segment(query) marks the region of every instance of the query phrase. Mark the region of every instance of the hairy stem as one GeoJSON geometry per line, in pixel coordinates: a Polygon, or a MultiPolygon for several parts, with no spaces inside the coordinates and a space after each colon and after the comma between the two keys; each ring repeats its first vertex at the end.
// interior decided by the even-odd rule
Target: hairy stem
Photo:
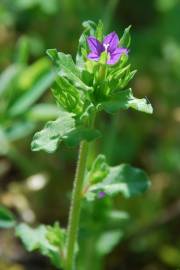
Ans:
{"type": "MultiPolygon", "coordinates": [[[[75,249],[78,232],[80,215],[81,207],[82,193],[83,183],[86,167],[86,165],[88,157],[89,147],[89,143],[85,141],[82,141],[80,145],[78,161],[76,171],[73,189],[72,196],[71,204],[68,223],[67,247],[66,254],[65,270],[73,270],[75,258],[75,249]]],[[[94,118],[93,116],[90,126],[92,126],[94,122],[94,118]]]]}

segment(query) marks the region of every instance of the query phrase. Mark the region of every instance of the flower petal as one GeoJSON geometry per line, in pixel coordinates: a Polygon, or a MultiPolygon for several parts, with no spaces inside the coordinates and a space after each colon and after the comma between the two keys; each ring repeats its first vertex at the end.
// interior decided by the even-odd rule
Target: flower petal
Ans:
{"type": "Polygon", "coordinates": [[[114,53],[109,53],[110,57],[108,61],[107,60],[107,64],[112,65],[116,64],[122,55],[122,54],[126,54],[127,56],[128,52],[128,49],[124,48],[118,48],[114,51],[112,52],[114,53]]]}
{"type": "Polygon", "coordinates": [[[88,45],[91,51],[96,54],[100,56],[100,54],[104,51],[104,47],[103,46],[95,37],[91,36],[90,35],[87,39],[88,45]]]}
{"type": "Polygon", "coordinates": [[[109,52],[113,52],[118,46],[119,42],[118,34],[117,36],[116,32],[112,32],[106,36],[105,37],[103,41],[103,46],[104,44],[109,45],[107,49],[109,52]]]}
{"type": "Polygon", "coordinates": [[[90,53],[89,53],[87,57],[92,60],[94,61],[98,61],[100,56],[97,54],[93,52],[92,52],[90,53]]]}

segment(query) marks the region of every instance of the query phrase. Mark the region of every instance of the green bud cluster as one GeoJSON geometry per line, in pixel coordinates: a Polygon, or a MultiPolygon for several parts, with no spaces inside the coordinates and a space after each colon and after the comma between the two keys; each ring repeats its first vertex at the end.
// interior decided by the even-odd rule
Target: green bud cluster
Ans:
{"type": "MultiPolygon", "coordinates": [[[[93,61],[87,57],[89,50],[87,42],[87,39],[90,35],[96,37],[101,43],[104,37],[104,31],[102,22],[101,21],[96,25],[93,21],[88,21],[82,24],[86,28],[80,37],[78,51],[76,57],[76,63],[74,63],[72,58],[70,55],[66,55],[54,49],[48,50],[47,52],[54,64],[56,68],[57,77],[53,86],[53,94],[58,104],[65,110],[76,115],[76,119],[82,119],[84,114],[88,112],[87,107],[92,106],[96,112],[97,111],[105,109],[104,103],[109,102],[113,99],[114,100],[117,95],[126,88],[131,79],[135,76],[136,70],[131,71],[131,66],[128,62],[128,55],[123,54],[115,65],[107,65],[108,54],[107,51],[102,52],[99,61],[93,61]]],[[[130,27],[125,29],[118,45],[127,48],[129,48],[131,39],[130,34],[130,27]]]]}
{"type": "MultiPolygon", "coordinates": [[[[61,109],[59,113],[59,117],[54,121],[47,123],[42,131],[36,133],[33,139],[31,146],[33,151],[44,150],[50,153],[54,152],[57,148],[59,143],[62,141],[71,146],[77,144],[82,140],[90,141],[99,137],[101,132],[90,127],[87,127],[94,115],[98,112],[103,110],[109,113],[114,113],[121,109],[126,109],[131,108],[148,113],[152,113],[152,108],[149,102],[145,98],[139,99],[134,97],[131,89],[126,88],[131,79],[135,76],[136,70],[131,71],[131,66],[128,62],[129,58],[129,54],[122,54],[118,61],[114,64],[108,64],[108,60],[109,54],[107,50],[101,52],[98,61],[94,61],[88,58],[90,50],[87,43],[89,36],[94,37],[97,42],[102,42],[105,36],[102,22],[101,21],[96,25],[93,21],[88,21],[82,24],[85,28],[80,38],[75,63],[71,55],[59,52],[55,49],[48,49],[47,53],[53,63],[55,75],[55,80],[52,88],[52,92],[58,105],[61,109]]],[[[130,34],[130,27],[127,27],[119,41],[119,46],[123,48],[129,48],[131,39],[130,34]]],[[[95,183],[99,178],[93,176],[95,183]]]]}

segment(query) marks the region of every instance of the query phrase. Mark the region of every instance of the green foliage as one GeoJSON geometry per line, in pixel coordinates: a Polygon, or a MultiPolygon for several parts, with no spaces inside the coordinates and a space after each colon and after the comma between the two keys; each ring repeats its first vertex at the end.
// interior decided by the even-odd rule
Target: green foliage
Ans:
{"type": "Polygon", "coordinates": [[[46,236],[48,240],[51,244],[60,248],[61,249],[65,248],[64,247],[65,239],[65,230],[61,229],[58,222],[57,222],[53,225],[55,226],[47,226],[48,231],[47,232],[47,236],[46,236]]]}
{"type": "MultiPolygon", "coordinates": [[[[79,39],[79,43],[77,52],[76,57],[76,64],[81,68],[85,67],[84,66],[84,62],[87,57],[88,48],[87,43],[87,37],[90,35],[95,35],[96,24],[92,21],[89,20],[82,23],[83,27],[85,28],[79,39]]],[[[100,24],[99,27],[100,29],[100,24]]],[[[98,31],[100,31],[99,29],[98,31]]]]}
{"type": "Polygon", "coordinates": [[[95,35],[98,40],[102,42],[103,40],[104,26],[101,20],[100,20],[97,25],[97,26],[96,30],[95,35]]]}
{"type": "Polygon", "coordinates": [[[0,228],[6,228],[4,229],[10,228],[15,226],[16,222],[14,215],[6,208],[2,206],[0,206],[0,228]]]}
{"type": "Polygon", "coordinates": [[[91,169],[88,173],[87,179],[86,181],[91,183],[93,183],[91,184],[100,182],[108,175],[109,171],[109,167],[107,163],[106,164],[106,159],[104,155],[98,155],[94,162],[93,163],[91,169]]]}
{"type": "Polygon", "coordinates": [[[58,143],[60,143],[63,139],[67,137],[70,132],[75,128],[75,121],[72,114],[67,112],[62,112],[57,120],[48,122],[45,126],[44,129],[34,135],[32,143],[31,142],[31,147],[33,151],[37,151],[42,150],[46,151],[50,153],[54,152],[57,148],[58,143]]]}
{"type": "MultiPolygon", "coordinates": [[[[37,121],[52,120],[45,124],[44,128],[34,135],[31,145],[33,151],[43,150],[49,153],[53,153],[62,141],[69,146],[76,146],[82,141],[92,141],[100,136],[100,131],[93,128],[95,115],[103,110],[109,113],[115,112],[121,109],[127,109],[131,108],[148,113],[152,113],[152,107],[146,99],[135,98],[131,89],[124,90],[135,75],[136,70],[132,70],[129,61],[129,56],[124,54],[115,65],[107,65],[108,54],[106,51],[102,52],[98,62],[92,61],[87,57],[90,50],[87,45],[87,37],[92,35],[102,42],[105,35],[103,24],[100,20],[97,25],[91,21],[87,21],[83,23],[85,29],[79,40],[78,50],[75,63],[71,55],[59,52],[55,49],[47,49],[47,54],[53,62],[54,70],[48,60],[43,58],[28,66],[30,44],[28,38],[22,38],[19,42],[14,64],[1,76],[0,94],[4,100],[1,107],[3,124],[0,130],[0,139],[3,144],[4,155],[10,151],[12,141],[27,135],[32,132],[37,121]],[[58,108],[50,104],[44,104],[42,100],[39,105],[34,105],[51,86],[58,108]]],[[[117,194],[121,194],[126,198],[141,194],[149,187],[149,179],[143,171],[125,164],[113,167],[108,165],[104,156],[100,154],[92,164],[91,169],[86,173],[83,190],[75,198],[75,203],[84,196],[87,200],[82,200],[85,219],[80,226],[86,233],[86,239],[80,240],[82,246],[80,251],[83,255],[80,260],[79,269],[100,269],[103,257],[111,252],[114,247],[120,242],[124,234],[123,223],[129,218],[127,213],[113,209],[111,197],[117,194]],[[88,265],[89,259],[93,263],[92,267],[88,265]]],[[[52,226],[41,225],[34,229],[25,224],[21,224],[16,227],[16,234],[22,241],[28,251],[38,251],[49,258],[54,265],[59,269],[64,267],[68,252],[65,231],[56,224],[52,226]]],[[[130,27],[127,27],[120,39],[120,46],[128,48],[131,42],[130,27]]],[[[2,220],[1,227],[12,227],[12,216],[1,210],[2,220]]],[[[80,212],[80,205],[76,207],[72,205],[77,212],[77,218],[80,212]]],[[[78,174],[84,176],[85,168],[78,174]]],[[[78,228],[73,228],[71,232],[76,233],[78,228]]],[[[83,161],[87,158],[85,150],[83,161]]]]}
{"type": "Polygon", "coordinates": [[[68,78],[70,75],[70,78],[74,76],[79,77],[80,75],[79,71],[74,63],[71,55],[62,53],[63,52],[59,52],[55,49],[48,49],[47,51],[47,55],[50,57],[53,62],[62,73],[64,76],[69,75],[68,78]]]}
{"type": "Polygon", "coordinates": [[[172,246],[164,245],[163,245],[161,249],[160,251],[159,249],[159,256],[161,257],[162,261],[163,261],[169,266],[174,268],[178,268],[180,264],[179,251],[180,250],[172,246]]]}
{"type": "Polygon", "coordinates": [[[126,226],[129,220],[129,216],[126,212],[118,210],[114,210],[114,207],[111,198],[105,197],[105,198],[97,200],[92,201],[91,203],[84,201],[83,206],[80,225],[81,230],[80,231],[80,253],[78,259],[78,269],[82,270],[85,269],[93,269],[97,270],[99,269],[103,269],[103,258],[108,254],[120,243],[123,238],[126,226]]]}
{"type": "Polygon", "coordinates": [[[0,132],[0,140],[2,148],[1,147],[0,154],[2,155],[6,155],[8,153],[10,146],[9,142],[3,129],[1,127],[0,132]]]}
{"type": "MultiPolygon", "coordinates": [[[[130,198],[130,197],[139,195],[146,191],[150,185],[149,179],[144,171],[140,169],[136,168],[133,167],[127,164],[123,164],[118,166],[112,167],[110,167],[109,172],[105,174],[105,176],[96,184],[90,183],[92,182],[86,183],[87,187],[83,188],[85,189],[85,195],[86,199],[91,201],[98,198],[103,191],[104,195],[112,196],[116,195],[120,193],[121,194],[126,198],[130,198]]],[[[97,158],[92,166],[93,174],[97,173],[98,175],[98,169],[100,168],[97,168],[97,172],[95,172],[95,168],[97,161],[100,158],[97,158]]]]}
{"type": "Polygon", "coordinates": [[[23,37],[18,42],[14,59],[14,62],[1,73],[0,78],[0,138],[1,150],[0,149],[1,154],[6,155],[15,160],[26,170],[25,164],[21,164],[23,159],[17,158],[16,154],[16,147],[15,142],[27,136],[33,132],[38,122],[45,121],[56,118],[58,114],[56,106],[52,104],[42,104],[44,109],[43,116],[40,112],[42,105],[38,110],[39,114],[34,117],[33,112],[38,109],[35,104],[45,93],[54,80],[54,73],[49,62],[46,58],[41,58],[30,65],[28,65],[29,56],[29,52],[28,48],[29,44],[29,38],[23,37]],[[49,114],[49,105],[51,108],[51,113],[49,114]]]}
{"type": "Polygon", "coordinates": [[[122,237],[123,233],[122,231],[116,230],[118,231],[112,230],[114,231],[109,231],[105,232],[101,235],[97,241],[96,246],[96,251],[99,256],[104,256],[110,253],[113,249],[119,242],[122,237]]]}
{"type": "Polygon", "coordinates": [[[1,73],[0,78],[1,83],[0,86],[0,96],[1,96],[7,91],[8,91],[9,88],[11,88],[12,82],[13,84],[16,79],[16,78],[20,72],[21,71],[21,67],[16,64],[13,64],[10,66],[1,73]]]}
{"type": "Polygon", "coordinates": [[[153,111],[152,107],[148,100],[144,99],[146,98],[141,99],[135,98],[132,93],[132,90],[130,89],[126,89],[128,90],[124,90],[116,94],[113,94],[110,100],[108,101],[103,102],[102,104],[106,112],[112,113],[116,112],[120,109],[125,109],[132,108],[136,110],[151,114],[153,111]]]}
{"type": "Polygon", "coordinates": [[[123,34],[120,40],[120,46],[122,47],[129,48],[131,42],[131,38],[130,33],[131,26],[130,26],[125,29],[123,34]]]}
{"type": "Polygon", "coordinates": [[[100,137],[101,137],[101,135],[100,131],[95,129],[83,127],[79,126],[81,127],[76,127],[75,129],[71,131],[65,139],[65,143],[69,146],[71,147],[76,146],[83,140],[90,142],[100,137]]]}
{"type": "Polygon", "coordinates": [[[57,120],[48,122],[45,126],[44,129],[34,135],[31,145],[32,150],[35,151],[43,150],[49,153],[52,153],[57,149],[58,145],[61,141],[65,141],[69,146],[74,146],[78,144],[81,140],[85,140],[90,141],[95,139],[100,136],[100,135],[99,131],[94,130],[90,128],[82,127],[81,126],[77,127],[75,121],[73,113],[63,112],[64,111],[60,112],[59,116],[57,120]]]}
{"type": "Polygon", "coordinates": [[[16,227],[16,234],[22,241],[26,249],[30,252],[34,251],[38,251],[43,255],[48,257],[55,266],[59,269],[61,269],[63,262],[63,249],[65,241],[65,231],[59,227],[60,226],[56,223],[55,222],[54,226],[50,226],[40,225],[35,229],[32,228],[25,224],[21,224],[16,227]],[[62,257],[60,259],[60,253],[62,257]]]}
{"type": "Polygon", "coordinates": [[[10,117],[11,116],[16,116],[23,113],[27,111],[27,109],[35,103],[42,95],[48,88],[52,83],[54,79],[54,74],[51,72],[48,73],[37,81],[29,91],[25,93],[20,97],[16,100],[9,110],[10,117]]]}
{"type": "Polygon", "coordinates": [[[57,52],[57,50],[55,49],[49,49],[51,50],[47,50],[47,53],[53,61],[58,67],[58,75],[64,77],[70,81],[74,86],[87,91],[92,89],[86,85],[81,79],[80,76],[80,72],[74,63],[72,59],[71,55],[67,55],[61,52],[57,52]]]}
{"type": "Polygon", "coordinates": [[[21,10],[30,10],[34,8],[38,8],[39,9],[43,12],[48,15],[52,15],[52,14],[56,13],[57,5],[58,7],[58,2],[57,0],[53,0],[50,2],[46,2],[46,3],[41,0],[18,0],[14,1],[14,8],[21,10]]]}
{"type": "Polygon", "coordinates": [[[82,113],[83,111],[83,102],[80,93],[67,79],[60,76],[58,76],[55,83],[54,83],[52,91],[53,91],[53,94],[58,104],[68,111],[71,112],[72,112],[78,115],[82,113]]]}
{"type": "MultiPolygon", "coordinates": [[[[86,21],[83,25],[85,29],[80,39],[75,64],[71,55],[67,55],[54,49],[47,50],[48,55],[52,61],[55,67],[55,80],[52,91],[57,103],[64,111],[61,111],[57,120],[49,122],[45,125],[44,129],[35,134],[31,146],[33,151],[43,150],[50,153],[54,152],[57,148],[60,142],[64,141],[67,145],[72,146],[76,145],[83,140],[91,141],[99,136],[99,131],[92,129],[92,121],[95,115],[100,111],[104,110],[109,113],[115,112],[120,109],[126,109],[131,108],[148,113],[152,113],[152,108],[146,99],[138,99],[134,97],[131,89],[125,90],[124,89],[135,74],[135,70],[131,71],[131,67],[128,61],[128,56],[124,54],[116,65],[107,65],[108,55],[106,51],[102,52],[98,61],[95,62],[88,59],[87,56],[89,49],[87,45],[87,37],[92,34],[101,41],[104,39],[103,26],[101,20],[97,25],[90,21],[86,21]]],[[[100,154],[94,162],[89,172],[87,172],[84,183],[84,188],[82,192],[85,198],[93,204],[96,199],[101,199],[106,195],[111,197],[120,193],[126,198],[143,193],[149,186],[149,180],[144,171],[125,164],[113,167],[108,165],[104,156],[100,154]]],[[[110,228],[104,229],[102,221],[106,220],[107,216],[99,219],[99,229],[95,228],[96,242],[94,248],[98,264],[102,257],[110,252],[114,246],[118,244],[123,235],[123,231],[118,228],[110,228]]],[[[78,229],[74,214],[79,215],[78,203],[76,204],[79,195],[77,192],[72,203],[72,211],[70,220],[71,225],[68,237],[67,250],[67,265],[71,266],[72,262],[71,255],[73,251],[75,243],[70,242],[72,236],[78,229]]],[[[129,47],[130,41],[129,27],[125,31],[120,41],[121,46],[129,47]]],[[[58,242],[57,238],[51,235],[51,240],[58,242]]],[[[76,186],[80,184],[77,176],[76,186]]],[[[111,212],[102,212],[104,216],[111,212]]],[[[77,172],[83,174],[83,170],[77,172]]],[[[84,156],[80,158],[88,158],[84,156]]],[[[113,215],[110,219],[113,220],[113,215]]],[[[89,211],[87,206],[87,212],[89,211]]]]}
{"type": "MultiPolygon", "coordinates": [[[[36,193],[32,192],[27,194],[30,205],[35,212],[38,219],[49,220],[59,217],[65,225],[66,220],[65,207],[67,200],[63,193],[71,186],[69,182],[74,166],[74,157],[75,149],[66,152],[62,146],[61,152],[52,156],[53,160],[41,153],[35,155],[29,151],[29,138],[34,131],[41,129],[44,121],[55,120],[59,113],[59,107],[52,103],[50,93],[45,92],[24,112],[15,116],[10,116],[8,111],[15,100],[30,90],[35,83],[30,74],[24,72],[29,67],[36,63],[38,58],[44,55],[45,48],[56,46],[75,55],[77,43],[77,36],[81,30],[80,22],[87,18],[97,19],[102,17],[105,28],[104,35],[114,30],[122,37],[124,24],[133,22],[132,39],[127,65],[132,64],[131,69],[138,68],[138,74],[131,84],[135,96],[140,98],[147,95],[156,107],[155,114],[152,118],[148,115],[122,111],[113,115],[100,114],[97,119],[96,124],[101,130],[103,138],[97,142],[93,148],[93,157],[98,151],[106,153],[109,164],[118,164],[122,162],[138,164],[146,168],[152,179],[153,192],[147,194],[131,200],[125,200],[120,196],[115,198],[111,211],[115,208],[128,209],[132,218],[123,229],[127,229],[122,247],[117,247],[115,252],[108,257],[106,266],[104,262],[96,267],[96,255],[88,257],[91,251],[90,241],[93,249],[97,238],[89,238],[89,234],[84,235],[87,246],[80,244],[79,248],[85,263],[77,270],[119,269],[122,260],[124,269],[158,269],[179,268],[178,254],[180,245],[180,240],[177,233],[179,229],[178,212],[178,205],[180,185],[179,178],[180,167],[179,136],[179,107],[180,93],[179,89],[180,71],[180,34],[179,19],[180,9],[179,0],[131,1],[94,1],[90,0],[82,1],[2,0],[0,3],[0,71],[2,75],[0,79],[0,88],[8,94],[0,96],[0,146],[1,158],[0,162],[1,194],[2,201],[10,198],[21,204],[18,196],[10,197],[12,188],[19,188],[27,182],[23,177],[24,165],[22,161],[28,158],[33,169],[29,170],[27,176],[33,175],[37,164],[41,167],[37,169],[45,172],[54,179],[48,183],[48,187],[36,193]],[[28,39],[29,45],[24,43],[20,46],[17,44],[25,34],[28,39]],[[12,158],[14,147],[22,154],[22,159],[16,156],[12,158]],[[4,88],[4,74],[9,68],[12,75],[6,77],[6,87],[4,88]],[[31,82],[19,88],[19,81],[27,81],[31,82]],[[49,211],[53,203],[53,208],[61,211],[49,211]],[[59,178],[67,180],[60,183],[59,178]],[[28,58],[25,52],[28,46],[28,58]],[[18,74],[13,79],[13,72],[18,74]],[[88,256],[83,256],[86,249],[88,256]],[[22,49],[14,51],[17,46],[22,49]],[[56,165],[60,159],[61,166],[56,165]]],[[[8,248],[2,248],[5,256],[1,256],[0,269],[25,268],[21,266],[17,266],[2,263],[3,258],[9,260],[9,252],[16,242],[8,237],[12,232],[1,231],[1,247],[4,247],[4,243],[8,243],[8,248]]],[[[91,22],[87,22],[85,28],[84,42],[79,56],[82,60],[80,68],[84,67],[88,51],[86,39],[90,34],[95,35],[97,26],[91,22]],[[85,29],[89,23],[89,31],[85,29]]],[[[95,65],[91,62],[85,65],[92,65],[91,73],[83,68],[82,75],[82,82],[86,81],[88,86],[93,85],[95,65]]],[[[88,229],[92,234],[102,209],[97,208],[96,215],[88,229]]],[[[121,78],[112,80],[114,86],[113,93],[130,87],[118,88],[121,78]]],[[[102,85],[97,87],[96,98],[100,92],[105,93],[109,87],[104,88],[105,83],[102,79],[102,85]]],[[[37,256],[32,263],[32,269],[41,267],[37,256]]],[[[116,74],[116,78],[127,71],[120,69],[116,74]]],[[[18,248],[13,249],[13,254],[19,258],[18,248]]],[[[23,214],[13,205],[21,219],[23,214]]],[[[101,223],[103,228],[107,225],[108,219],[101,223]]],[[[83,119],[89,117],[89,113],[85,114],[84,108],[83,119]]],[[[113,221],[114,226],[120,226],[117,221],[113,221]]],[[[82,220],[86,217],[83,211],[82,220]]],[[[95,201],[103,202],[105,199],[95,201]]],[[[24,262],[24,257],[19,259],[24,262]]]]}
{"type": "MultiPolygon", "coordinates": [[[[130,65],[127,63],[128,57],[124,55],[120,60],[119,63],[113,66],[109,66],[106,64],[107,58],[107,52],[102,52],[99,62],[92,62],[87,57],[88,50],[87,43],[87,35],[95,35],[99,40],[103,40],[103,25],[100,20],[97,26],[94,22],[88,21],[83,24],[85,29],[80,39],[76,65],[70,55],[67,55],[54,49],[47,50],[48,55],[54,64],[56,73],[55,81],[52,92],[59,106],[69,113],[67,113],[65,118],[58,118],[56,121],[48,123],[43,130],[35,135],[32,144],[32,150],[38,151],[43,149],[49,152],[54,152],[57,148],[58,143],[63,140],[66,140],[68,144],[73,145],[78,143],[84,139],[89,141],[99,136],[97,132],[86,127],[87,123],[92,116],[92,110],[88,109],[93,107],[93,114],[103,109],[107,112],[111,113],[121,109],[126,109],[131,108],[148,113],[152,113],[152,106],[144,99],[138,99],[133,96],[131,89],[121,91],[134,76],[136,71],[130,71],[130,65]],[[86,121],[83,120],[86,115],[86,121]]],[[[130,45],[130,33],[129,35],[130,26],[125,31],[120,42],[127,47],[130,45]]]]}

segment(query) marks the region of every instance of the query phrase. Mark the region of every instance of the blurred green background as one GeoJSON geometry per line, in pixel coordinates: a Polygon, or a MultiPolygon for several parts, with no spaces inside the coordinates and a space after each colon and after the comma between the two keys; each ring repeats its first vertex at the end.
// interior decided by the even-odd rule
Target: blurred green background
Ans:
{"type": "MultiPolygon", "coordinates": [[[[31,152],[30,144],[33,133],[42,127],[45,121],[55,118],[58,112],[49,90],[54,78],[51,65],[45,54],[46,48],[56,48],[61,51],[75,55],[79,37],[82,30],[82,22],[89,19],[96,21],[102,19],[105,25],[106,33],[115,30],[120,36],[126,26],[131,25],[132,43],[130,53],[132,67],[139,70],[131,85],[137,98],[147,96],[154,108],[154,115],[147,115],[134,111],[122,111],[117,115],[111,117],[104,115],[99,116],[97,124],[105,136],[96,142],[95,151],[106,154],[111,165],[127,162],[146,170],[152,180],[152,187],[145,195],[131,200],[117,199],[113,202],[115,208],[121,210],[128,210],[130,217],[125,227],[125,234],[119,244],[106,258],[103,270],[167,270],[180,268],[180,125],[180,13],[180,0],[156,0],[152,1],[136,0],[85,0],[0,0],[0,202],[14,211],[19,220],[33,224],[44,223],[48,224],[60,219],[61,226],[66,226],[69,206],[70,191],[76,163],[77,149],[71,149],[61,146],[58,152],[52,155],[31,152]]],[[[0,230],[0,270],[28,270],[53,269],[45,258],[35,253],[31,254],[26,253],[18,240],[16,240],[11,230],[6,231],[0,230]]]]}

